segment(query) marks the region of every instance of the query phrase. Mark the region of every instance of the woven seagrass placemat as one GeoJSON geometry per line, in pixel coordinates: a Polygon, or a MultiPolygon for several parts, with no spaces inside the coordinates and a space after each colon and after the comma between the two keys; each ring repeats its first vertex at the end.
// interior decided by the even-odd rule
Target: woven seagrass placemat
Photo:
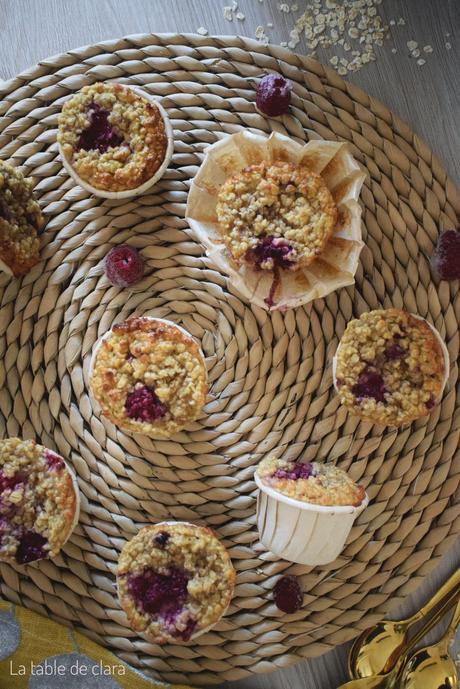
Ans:
{"type": "Polygon", "coordinates": [[[458,372],[460,297],[456,285],[433,284],[428,261],[440,228],[452,226],[460,209],[460,195],[426,145],[380,103],[313,60],[244,38],[185,35],[139,35],[81,48],[47,60],[0,87],[0,154],[32,176],[47,220],[42,262],[20,281],[0,277],[0,406],[3,434],[33,437],[69,458],[77,472],[83,499],[80,526],[58,559],[23,568],[0,564],[2,596],[73,625],[135,665],[159,673],[166,680],[205,684],[273,670],[319,654],[349,639],[378,619],[387,608],[417,587],[460,531],[460,484],[458,372]],[[345,141],[368,173],[362,194],[365,247],[354,285],[304,307],[271,315],[240,299],[206,260],[183,220],[187,191],[207,145],[244,127],[266,132],[274,129],[302,141],[312,136],[345,141]],[[113,323],[134,313],[156,315],[177,321],[201,341],[207,359],[211,388],[204,418],[168,442],[128,436],[92,414],[87,382],[91,347],[113,323]],[[215,629],[189,645],[152,646],[127,628],[115,595],[114,574],[120,547],[144,524],[166,519],[185,519],[212,526],[229,549],[238,574],[235,596],[228,614],[215,629]],[[331,360],[347,321],[364,311],[391,304],[417,313],[434,323],[447,342],[452,366],[443,402],[429,417],[400,430],[386,430],[358,420],[340,408],[332,387],[331,360]],[[72,183],[57,156],[56,133],[57,115],[65,98],[86,84],[108,79],[136,84],[161,97],[175,128],[175,155],[166,175],[148,194],[130,201],[101,201],[72,183]],[[254,465],[260,457],[277,447],[285,456],[333,460],[365,484],[372,502],[356,523],[345,551],[333,565],[311,569],[278,560],[259,544],[255,527],[254,465]],[[140,249],[147,265],[147,277],[129,292],[112,287],[104,277],[100,262],[111,246],[127,241],[140,249]],[[295,84],[290,115],[274,121],[255,112],[254,80],[267,70],[279,70],[295,84]],[[305,592],[304,608],[288,617],[275,608],[270,595],[278,574],[288,572],[301,576],[305,592]]]}

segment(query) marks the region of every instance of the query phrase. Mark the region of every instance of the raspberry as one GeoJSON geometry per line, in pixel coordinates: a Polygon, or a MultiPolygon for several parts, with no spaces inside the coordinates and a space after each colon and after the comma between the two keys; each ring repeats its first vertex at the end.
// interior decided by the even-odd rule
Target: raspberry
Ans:
{"type": "Polygon", "coordinates": [[[291,469],[287,469],[279,468],[274,472],[273,477],[278,478],[282,478],[294,480],[301,479],[308,479],[313,473],[313,468],[311,463],[294,462],[291,469]]]}
{"type": "Polygon", "coordinates": [[[366,398],[373,398],[378,402],[384,402],[385,387],[383,378],[380,373],[367,369],[361,373],[356,384],[352,386],[351,392],[359,399],[366,398]]]}
{"type": "Polygon", "coordinates": [[[302,607],[303,599],[303,594],[297,578],[291,574],[280,578],[276,583],[274,589],[274,601],[277,607],[282,611],[289,614],[294,613],[302,607]]]}
{"type": "Polygon", "coordinates": [[[128,580],[128,590],[138,608],[150,614],[158,614],[169,619],[174,619],[182,610],[187,597],[187,585],[190,578],[187,572],[177,567],[171,567],[167,575],[159,574],[151,568],[145,568],[141,574],[130,576],[128,580]]]}
{"type": "Polygon", "coordinates": [[[89,126],[83,130],[78,140],[76,147],[77,151],[82,149],[87,151],[96,149],[103,153],[107,151],[109,147],[116,147],[123,143],[123,138],[116,134],[108,118],[111,113],[94,102],[89,105],[88,110],[89,126]]]}
{"type": "Polygon", "coordinates": [[[16,553],[16,561],[20,564],[24,564],[44,558],[46,554],[44,547],[47,543],[47,539],[40,534],[33,531],[27,531],[21,536],[16,553]]]}
{"type": "Polygon", "coordinates": [[[64,463],[60,457],[53,452],[45,448],[44,456],[45,454],[45,459],[50,470],[60,470],[64,468],[64,463]]]}
{"type": "Polygon", "coordinates": [[[24,482],[24,475],[20,473],[16,473],[13,477],[6,477],[0,470],[0,494],[7,490],[13,490],[17,484],[24,482]]]}
{"type": "Polygon", "coordinates": [[[254,264],[257,269],[273,270],[277,268],[290,269],[293,265],[293,261],[289,259],[289,255],[293,250],[289,243],[282,239],[269,236],[263,238],[253,247],[246,252],[245,258],[247,262],[254,264]]]}
{"type": "Polygon", "coordinates": [[[407,352],[401,346],[395,343],[388,347],[385,351],[385,357],[390,360],[395,360],[403,358],[407,352]]]}
{"type": "Polygon", "coordinates": [[[438,275],[441,280],[452,281],[460,278],[460,232],[453,229],[444,231],[439,237],[436,248],[431,260],[431,266],[434,273],[438,275]]]}
{"type": "Polygon", "coordinates": [[[127,416],[135,420],[146,422],[153,422],[161,418],[166,414],[167,410],[166,406],[159,400],[154,391],[146,386],[137,388],[128,394],[126,399],[125,408],[127,416]]]}
{"type": "Polygon", "coordinates": [[[290,102],[292,86],[291,82],[279,74],[271,73],[262,78],[257,86],[256,97],[256,104],[259,111],[270,117],[279,116],[288,112],[290,102]]]}
{"type": "Polygon", "coordinates": [[[166,532],[159,532],[154,538],[154,545],[161,549],[165,548],[168,542],[170,537],[168,533],[166,532]]]}
{"type": "Polygon", "coordinates": [[[105,257],[104,268],[106,276],[113,285],[120,287],[127,287],[137,282],[143,277],[144,271],[144,266],[142,258],[137,250],[133,247],[126,245],[120,245],[111,249],[105,257]]]}

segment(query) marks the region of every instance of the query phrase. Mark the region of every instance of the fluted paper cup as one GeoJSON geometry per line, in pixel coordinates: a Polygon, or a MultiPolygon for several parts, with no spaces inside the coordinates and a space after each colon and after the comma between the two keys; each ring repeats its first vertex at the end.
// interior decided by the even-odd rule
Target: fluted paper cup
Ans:
{"type": "Polygon", "coordinates": [[[369,500],[367,494],[359,506],[322,506],[293,499],[277,491],[264,483],[256,473],[254,477],[259,490],[257,505],[257,522],[260,539],[263,545],[274,554],[288,561],[311,566],[324,565],[332,562],[339,556],[343,549],[354,522],[361,512],[367,507],[369,500]]]}
{"type": "Polygon", "coordinates": [[[349,151],[346,143],[316,140],[301,144],[286,136],[275,132],[268,137],[247,131],[242,131],[225,138],[208,147],[202,164],[191,185],[186,210],[186,218],[196,238],[204,247],[209,258],[218,269],[227,275],[232,286],[252,303],[267,310],[285,310],[297,307],[347,285],[353,284],[363,243],[361,233],[361,208],[358,201],[365,175],[349,151]],[[266,301],[273,282],[273,272],[265,270],[257,270],[244,262],[240,265],[234,261],[221,236],[216,208],[220,189],[225,180],[249,166],[263,161],[274,163],[282,161],[302,165],[321,176],[333,197],[338,209],[338,219],[332,235],[322,253],[309,265],[297,271],[281,270],[275,303],[269,306],[266,301]]]}

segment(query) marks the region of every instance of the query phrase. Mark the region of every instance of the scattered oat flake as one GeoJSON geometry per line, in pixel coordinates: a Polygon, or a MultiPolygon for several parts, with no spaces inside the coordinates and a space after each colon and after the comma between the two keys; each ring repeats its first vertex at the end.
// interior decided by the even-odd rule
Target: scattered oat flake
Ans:
{"type": "Polygon", "coordinates": [[[237,11],[238,7],[238,2],[237,4],[236,0],[233,0],[232,7],[232,11],[235,12],[237,11]]]}
{"type": "Polygon", "coordinates": [[[420,50],[418,49],[416,49],[412,51],[411,54],[412,57],[417,58],[420,56],[420,50]]]}
{"type": "Polygon", "coordinates": [[[285,41],[281,41],[280,44],[281,47],[287,47],[288,45],[289,44],[285,41]]]}
{"type": "Polygon", "coordinates": [[[390,26],[395,26],[396,24],[395,20],[393,19],[392,18],[389,22],[390,26]]]}
{"type": "Polygon", "coordinates": [[[425,64],[426,62],[426,60],[422,58],[421,58],[417,60],[417,65],[421,66],[425,64]]]}
{"type": "Polygon", "coordinates": [[[273,28],[273,23],[269,22],[267,24],[268,29],[269,28],[273,28]]]}
{"type": "Polygon", "coordinates": [[[242,12],[238,12],[235,16],[236,16],[236,19],[241,21],[245,20],[245,16],[242,12]]]}
{"type": "Polygon", "coordinates": [[[417,41],[411,40],[407,42],[407,48],[411,51],[417,49],[418,45],[417,41]]]}
{"type": "Polygon", "coordinates": [[[432,53],[433,51],[433,47],[431,45],[427,45],[423,47],[423,51],[426,53],[432,53]]]}
{"type": "Polygon", "coordinates": [[[403,26],[406,24],[406,20],[405,22],[404,18],[400,17],[398,20],[398,25],[403,26]]]}
{"type": "Polygon", "coordinates": [[[279,11],[283,12],[288,13],[290,12],[290,8],[288,4],[286,3],[281,3],[278,5],[279,11]]]}
{"type": "Polygon", "coordinates": [[[391,51],[394,55],[395,54],[397,53],[397,49],[396,48],[392,48],[391,51]]]}
{"type": "Polygon", "coordinates": [[[446,42],[445,44],[445,48],[448,50],[449,50],[453,47],[452,46],[450,42],[446,42]]]}
{"type": "Polygon", "coordinates": [[[298,5],[296,4],[291,5],[291,8],[290,8],[292,12],[297,12],[298,10],[298,5]]]}
{"type": "Polygon", "coordinates": [[[224,6],[223,11],[223,15],[225,19],[229,21],[233,21],[233,12],[232,7],[228,6],[224,6]]]}

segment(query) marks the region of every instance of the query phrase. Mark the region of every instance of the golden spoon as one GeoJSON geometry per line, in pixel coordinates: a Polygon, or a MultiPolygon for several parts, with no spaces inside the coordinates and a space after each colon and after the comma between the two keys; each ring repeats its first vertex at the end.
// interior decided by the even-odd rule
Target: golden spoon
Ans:
{"type": "MultiPolygon", "coordinates": [[[[400,654],[393,667],[388,673],[366,677],[356,678],[344,684],[340,685],[339,689],[393,689],[410,652],[424,637],[433,627],[437,625],[442,618],[458,601],[460,594],[460,589],[457,589],[453,595],[446,599],[441,608],[436,611],[430,619],[426,621],[423,625],[410,640],[406,642],[403,653],[400,654]]],[[[422,689],[434,689],[425,685],[422,689]]]]}
{"type": "Polygon", "coordinates": [[[421,609],[408,619],[397,621],[383,620],[374,627],[363,632],[355,641],[350,651],[348,659],[348,671],[351,678],[369,677],[390,672],[407,641],[409,628],[424,617],[449,596],[453,596],[460,585],[460,568],[445,583],[421,609]]]}
{"type": "Polygon", "coordinates": [[[400,689],[458,689],[458,678],[455,664],[448,652],[449,643],[460,621],[460,603],[457,603],[452,619],[443,636],[437,643],[417,650],[409,659],[402,673],[399,685],[400,689]]]}

